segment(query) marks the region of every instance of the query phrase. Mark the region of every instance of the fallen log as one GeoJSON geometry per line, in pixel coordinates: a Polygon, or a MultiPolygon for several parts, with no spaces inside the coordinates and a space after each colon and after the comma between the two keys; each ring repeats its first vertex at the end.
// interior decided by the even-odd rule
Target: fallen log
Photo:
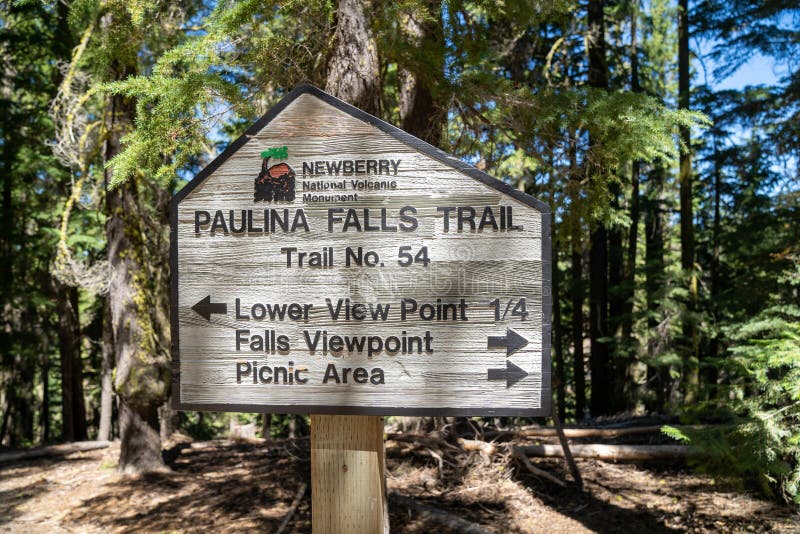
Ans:
{"type": "MultiPolygon", "coordinates": [[[[594,444],[575,444],[570,447],[573,456],[577,458],[596,459],[610,461],[644,461],[685,459],[699,454],[698,450],[692,447],[680,445],[616,445],[594,444]]],[[[517,448],[527,456],[542,457],[563,457],[564,453],[561,445],[544,444],[538,445],[521,446],[517,448]]]]}
{"type": "Polygon", "coordinates": [[[63,456],[74,453],[106,448],[110,446],[110,441],[85,441],[47,446],[28,450],[8,452],[0,454],[0,464],[18,461],[46,457],[52,457],[63,456]]]}
{"type": "MultiPolygon", "coordinates": [[[[614,429],[598,428],[563,428],[565,437],[572,439],[589,438],[611,439],[621,437],[652,434],[660,433],[662,426],[645,426],[641,427],[615,428],[614,429]]],[[[493,431],[488,431],[483,434],[486,438],[509,437],[557,437],[557,430],[553,427],[523,427],[515,430],[493,431]]]]}
{"type": "Polygon", "coordinates": [[[466,520],[453,514],[429,505],[423,504],[411,498],[399,494],[395,492],[389,492],[389,498],[390,502],[401,505],[426,520],[448,528],[460,533],[467,534],[490,534],[490,532],[479,525],[466,520]]]}

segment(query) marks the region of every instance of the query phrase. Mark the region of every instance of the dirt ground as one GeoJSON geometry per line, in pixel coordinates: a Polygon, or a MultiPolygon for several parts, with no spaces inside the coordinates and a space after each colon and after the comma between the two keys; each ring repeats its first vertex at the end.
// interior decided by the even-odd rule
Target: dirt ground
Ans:
{"type": "MultiPolygon", "coordinates": [[[[310,532],[310,490],[300,491],[308,480],[308,440],[274,440],[264,444],[238,443],[225,440],[175,443],[164,453],[172,472],[138,477],[122,477],[115,472],[119,446],[56,458],[24,461],[0,466],[0,532],[48,533],[61,532],[277,532],[300,492],[303,496],[283,532],[310,532]]],[[[389,458],[387,482],[390,494],[399,494],[480,525],[488,531],[502,533],[634,532],[638,534],[669,532],[800,532],[800,517],[789,509],[735,490],[731,486],[673,465],[648,466],[590,461],[578,462],[586,484],[583,493],[572,487],[562,488],[534,477],[504,454],[488,459],[476,454],[457,459],[445,458],[441,463],[434,457],[389,458]]],[[[390,502],[392,532],[404,533],[455,532],[416,515],[396,499],[390,502]]],[[[535,463],[563,480],[569,480],[561,461],[551,460],[535,463]]]]}

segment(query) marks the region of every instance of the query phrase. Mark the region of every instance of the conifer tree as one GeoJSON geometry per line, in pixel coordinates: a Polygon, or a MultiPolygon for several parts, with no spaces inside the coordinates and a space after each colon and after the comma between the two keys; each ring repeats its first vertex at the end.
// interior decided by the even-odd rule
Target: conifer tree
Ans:
{"type": "MultiPolygon", "coordinates": [[[[698,341],[694,315],[698,296],[698,282],[694,272],[695,249],[693,197],[692,148],[691,130],[687,127],[680,127],[681,152],[679,177],[680,191],[680,210],[681,266],[688,281],[687,311],[683,319],[683,335],[684,339],[683,358],[684,401],[691,403],[697,398],[697,390],[699,385],[698,368],[698,341]]],[[[690,37],[688,0],[679,0],[678,23],[678,100],[679,108],[688,110],[690,105],[690,54],[689,41],[690,37]]]]}
{"type": "MultiPolygon", "coordinates": [[[[608,239],[604,220],[595,223],[590,240],[590,315],[589,319],[591,347],[591,412],[593,416],[605,415],[610,412],[613,374],[608,343],[609,332],[608,323],[608,239]]],[[[606,60],[604,6],[603,0],[589,0],[587,15],[588,35],[588,55],[589,69],[588,82],[591,87],[602,89],[608,89],[608,77],[606,60]]],[[[597,172],[590,164],[587,168],[590,180],[600,178],[592,175],[597,172]]],[[[590,143],[598,143],[597,139],[592,139],[590,143]]]]}

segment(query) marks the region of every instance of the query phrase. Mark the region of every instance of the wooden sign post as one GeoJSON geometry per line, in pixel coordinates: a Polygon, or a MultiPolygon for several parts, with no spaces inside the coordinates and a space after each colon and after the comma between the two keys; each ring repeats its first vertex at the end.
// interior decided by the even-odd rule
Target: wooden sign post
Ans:
{"type": "MultiPolygon", "coordinates": [[[[171,207],[173,402],[176,409],[308,414],[357,415],[544,416],[550,413],[550,213],[546,205],[382,121],[309,85],[293,90],[174,197],[171,207]]],[[[353,418],[315,418],[312,423],[312,492],[315,532],[381,532],[387,527],[383,476],[362,478],[359,469],[383,473],[383,443],[353,443],[341,429],[355,423],[353,418]],[[359,501],[347,487],[368,487],[359,501]],[[322,514],[323,501],[340,511],[322,514]]]]}

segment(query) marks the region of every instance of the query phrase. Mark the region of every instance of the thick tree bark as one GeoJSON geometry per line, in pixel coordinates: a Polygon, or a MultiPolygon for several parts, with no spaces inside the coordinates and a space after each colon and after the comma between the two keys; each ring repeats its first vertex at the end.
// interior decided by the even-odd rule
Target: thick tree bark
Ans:
{"type": "Polygon", "coordinates": [[[380,109],[381,88],[377,48],[371,25],[371,3],[364,0],[339,0],[336,12],[336,30],[330,59],[328,63],[328,71],[325,91],[373,115],[379,115],[380,109]]]}
{"type": "Polygon", "coordinates": [[[58,331],[61,372],[61,386],[62,440],[67,441],[81,441],[87,439],[86,414],[83,390],[83,381],[81,351],[80,343],[81,337],[78,304],[78,289],[55,282],[56,286],[56,294],[59,323],[58,331]]]}
{"type": "Polygon", "coordinates": [[[444,61],[444,35],[441,18],[441,1],[427,1],[427,13],[413,12],[403,23],[403,33],[415,51],[402,61],[398,69],[400,125],[402,129],[437,147],[441,145],[445,121],[445,112],[433,93],[436,81],[443,77],[444,61]]]}
{"type": "MultiPolygon", "coordinates": [[[[136,182],[131,180],[106,193],[108,215],[106,230],[111,276],[109,286],[111,321],[116,359],[115,387],[119,400],[119,418],[121,445],[119,471],[126,473],[139,473],[166,468],[162,459],[158,410],[167,398],[170,381],[169,356],[158,347],[153,296],[148,293],[147,252],[143,234],[142,211],[138,204],[138,190],[136,182]]],[[[121,150],[120,138],[132,120],[133,107],[119,96],[111,97],[108,130],[104,159],[108,161],[121,150]]],[[[119,69],[117,78],[124,78],[125,70],[119,69]]]]}
{"type": "MultiPolygon", "coordinates": [[[[119,470],[126,473],[137,473],[164,468],[161,454],[160,432],[158,409],[167,397],[169,378],[166,358],[157,352],[149,306],[142,302],[148,297],[143,287],[145,272],[138,207],[136,202],[137,190],[135,183],[129,182],[106,194],[110,214],[106,228],[109,256],[112,271],[109,289],[116,358],[115,388],[119,397],[119,413],[121,446],[119,470]]],[[[109,147],[107,154],[115,153],[119,145],[109,147]]]]}
{"type": "Polygon", "coordinates": [[[169,381],[169,367],[163,353],[158,355],[148,307],[141,302],[148,297],[141,285],[145,275],[142,257],[141,228],[138,221],[137,190],[135,184],[128,182],[107,193],[107,200],[110,213],[106,228],[112,273],[110,283],[112,327],[114,332],[116,359],[115,388],[119,397],[119,409],[121,448],[119,470],[129,474],[164,468],[161,452],[158,408],[166,399],[169,381]]]}
{"type": "MultiPolygon", "coordinates": [[[[591,233],[590,256],[590,297],[591,391],[590,407],[593,416],[608,414],[611,410],[611,397],[613,390],[613,375],[608,342],[602,339],[609,337],[608,318],[608,241],[607,232],[601,221],[591,233]]],[[[607,69],[605,55],[604,0],[588,0],[588,23],[589,31],[588,46],[589,68],[589,85],[596,88],[607,89],[608,85],[607,69]]],[[[592,175],[594,169],[588,168],[590,179],[595,179],[592,175]]],[[[594,146],[595,141],[590,138],[590,145],[594,146]]]]}
{"type": "MultiPolygon", "coordinates": [[[[680,187],[680,226],[681,248],[681,266],[685,276],[688,277],[689,293],[686,314],[683,319],[683,333],[684,339],[683,360],[684,402],[696,401],[699,384],[698,363],[698,335],[693,315],[696,309],[698,284],[694,271],[695,248],[693,218],[693,185],[691,151],[691,133],[689,127],[680,127],[680,138],[683,145],[680,155],[679,181],[680,187]]],[[[689,31],[688,0],[679,0],[678,43],[678,83],[679,87],[678,102],[680,109],[689,109],[690,99],[690,64],[689,31]]]]}

